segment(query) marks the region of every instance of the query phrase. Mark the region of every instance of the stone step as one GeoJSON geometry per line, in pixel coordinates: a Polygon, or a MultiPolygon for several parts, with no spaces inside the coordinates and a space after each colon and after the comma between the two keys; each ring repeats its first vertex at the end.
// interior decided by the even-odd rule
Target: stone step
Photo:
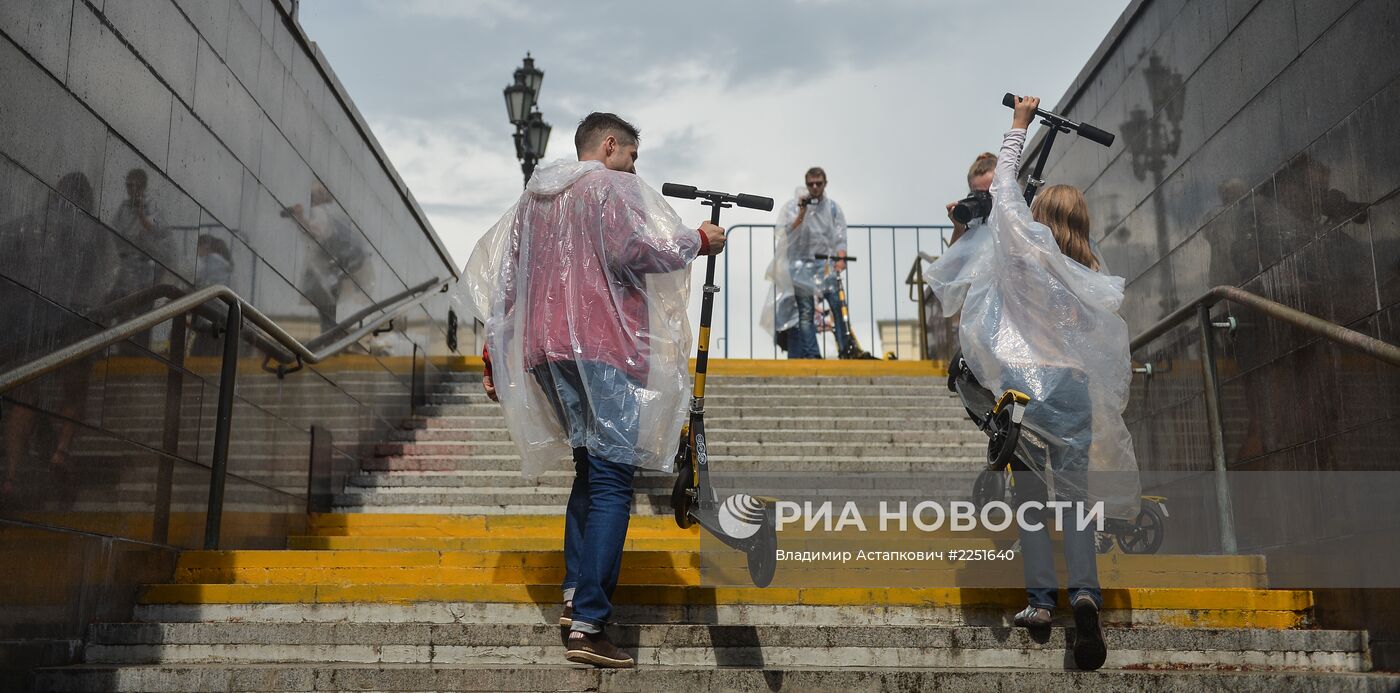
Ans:
{"type": "MultiPolygon", "coordinates": [[[[816,385],[804,383],[794,384],[779,382],[772,383],[739,385],[725,381],[707,380],[706,394],[707,399],[719,397],[824,397],[828,398],[849,396],[864,397],[888,396],[897,397],[918,397],[926,399],[956,399],[956,395],[948,391],[942,382],[904,385],[883,384],[846,386],[842,385],[816,385]]],[[[469,386],[440,388],[430,391],[427,395],[430,401],[450,401],[461,398],[487,400],[481,384],[474,384],[469,386]]]]}
{"type": "MultiPolygon", "coordinates": [[[[707,388],[768,386],[816,388],[821,389],[844,386],[849,387],[925,387],[939,389],[946,393],[946,374],[933,373],[918,376],[848,375],[833,376],[817,375],[794,376],[788,375],[749,375],[739,376],[712,372],[707,375],[707,388]]],[[[459,377],[448,377],[439,381],[434,387],[444,389],[480,387],[481,373],[476,373],[459,377]]]]}
{"type": "Polygon", "coordinates": [[[1307,672],[1102,670],[1093,672],[1000,669],[855,667],[848,668],[761,666],[707,667],[642,667],[630,670],[608,671],[566,666],[558,647],[546,663],[529,665],[311,664],[137,666],[91,665],[39,670],[34,677],[35,689],[60,692],[134,691],[194,693],[236,691],[574,691],[673,693],[712,691],[767,693],[774,690],[813,691],[1032,691],[1073,690],[1089,693],[1140,691],[1146,693],[1190,691],[1197,692],[1274,693],[1281,691],[1304,693],[1376,693],[1392,691],[1400,677],[1381,674],[1307,672]]]}
{"type": "MultiPolygon", "coordinates": [[[[951,415],[919,417],[834,418],[809,416],[780,416],[773,412],[761,416],[735,417],[726,412],[707,413],[705,419],[706,429],[712,432],[749,430],[882,430],[923,432],[938,431],[978,432],[963,410],[951,415]]],[[[419,417],[405,422],[402,427],[409,432],[436,429],[506,430],[505,418],[497,411],[494,415],[478,416],[419,417]]]]}
{"type": "MultiPolygon", "coordinates": [[[[347,486],[345,492],[335,497],[335,504],[341,507],[399,505],[421,502],[431,505],[481,505],[565,507],[571,490],[568,486],[503,487],[398,486],[378,487],[347,486]]],[[[911,489],[851,489],[807,488],[734,482],[713,484],[719,497],[739,492],[779,498],[785,501],[817,504],[830,502],[833,497],[841,499],[839,508],[850,500],[863,514],[874,517],[882,502],[894,505],[902,501],[912,507],[923,501],[949,502],[970,500],[972,482],[959,486],[931,490],[911,489]]],[[[669,507],[672,484],[656,484],[634,489],[634,505],[638,513],[666,512],[669,507]]]]}
{"type": "MultiPolygon", "coordinates": [[[[560,539],[527,551],[518,545],[488,550],[485,544],[453,550],[198,551],[181,554],[174,576],[175,584],[270,585],[334,584],[343,586],[364,585],[469,584],[489,585],[556,584],[564,579],[564,564],[560,539]]],[[[888,587],[935,586],[974,584],[990,587],[1020,585],[1022,568],[1013,561],[977,561],[945,560],[899,565],[878,561],[863,563],[859,560],[850,566],[785,563],[774,586],[868,585],[888,587]]],[[[1167,588],[1187,584],[1202,588],[1260,588],[1267,583],[1262,557],[1106,554],[1096,557],[1102,586],[1109,589],[1167,588]]],[[[703,585],[705,578],[723,581],[730,570],[743,562],[743,554],[727,552],[702,556],[700,541],[690,546],[664,550],[637,548],[623,555],[622,585],[703,585]]],[[[1011,538],[993,539],[974,537],[940,538],[932,547],[941,551],[1009,548],[1011,538]]],[[[779,544],[793,551],[831,549],[831,543],[798,535],[779,544]]]]}
{"type": "MultiPolygon", "coordinates": [[[[526,517],[500,518],[473,517],[465,515],[440,515],[436,516],[383,514],[379,515],[351,515],[336,513],[320,513],[309,515],[309,527],[317,534],[327,536],[402,536],[411,537],[562,536],[565,518],[561,515],[538,515],[526,517]]],[[[634,518],[629,526],[629,535],[699,536],[699,528],[679,529],[672,520],[657,518],[634,518]]]]}
{"type": "MultiPolygon", "coordinates": [[[[556,625],[560,610],[558,586],[544,586],[536,599],[481,601],[401,601],[394,603],[368,600],[255,602],[203,600],[186,603],[138,603],[134,610],[134,621],[153,623],[440,623],[474,623],[556,625]]],[[[979,626],[1010,629],[1014,615],[1024,604],[1024,591],[1015,591],[1020,604],[973,606],[957,603],[880,603],[867,599],[844,603],[796,604],[724,603],[711,600],[689,603],[615,604],[613,622],[622,624],[679,623],[760,626],[852,626],[891,625],[933,627],[979,626]]],[[[1203,619],[1195,619],[1179,610],[1125,607],[1104,610],[1103,618],[1108,627],[1128,627],[1309,629],[1309,616],[1295,612],[1249,610],[1239,615],[1217,610],[1202,610],[1203,619]]],[[[1056,627],[1073,626],[1072,617],[1062,608],[1053,614],[1056,627]]]]}
{"type": "MultiPolygon", "coordinates": [[[[560,655],[559,628],[546,625],[471,623],[440,624],[354,623],[238,624],[234,623],[100,624],[91,628],[84,658],[88,664],[284,663],[509,664],[550,661],[560,655]]],[[[646,624],[614,626],[611,639],[645,666],[933,667],[1054,670],[1063,667],[1065,649],[1074,639],[1073,627],[1051,629],[1048,639],[1033,639],[1026,630],[982,627],[852,626],[753,626],[705,624],[646,624]]],[[[1111,628],[1105,630],[1109,669],[1214,669],[1225,668],[1354,672],[1369,670],[1363,631],[1226,629],[1111,628]]]]}
{"type": "MultiPolygon", "coordinates": [[[[613,603],[647,607],[643,612],[683,604],[702,613],[719,605],[764,607],[783,606],[847,607],[855,610],[842,616],[864,626],[884,607],[919,607],[931,610],[930,619],[951,625],[1001,625],[1026,604],[1024,588],[789,587],[758,588],[750,586],[641,585],[623,583],[616,590],[613,603]]],[[[386,583],[356,584],[319,583],[277,584],[165,584],[144,586],[137,597],[141,604],[294,604],[298,605],[351,603],[388,604],[443,602],[465,606],[470,603],[542,604],[558,600],[558,581],[527,584],[434,583],[420,584],[386,583]]],[[[1161,625],[1177,627],[1290,629],[1311,626],[1312,595],[1309,591],[1238,588],[1110,588],[1103,590],[1105,624],[1114,625],[1161,625]]],[[[648,617],[633,622],[660,622],[648,617]]]]}
{"type": "MultiPolygon", "coordinates": [[[[710,455],[712,474],[790,471],[795,472],[885,472],[926,473],[978,469],[985,464],[985,449],[970,446],[960,457],[900,456],[854,459],[850,458],[764,455],[740,457],[725,455],[710,455]]],[[[476,455],[469,458],[454,456],[381,457],[364,460],[361,467],[367,471],[520,471],[521,459],[515,455],[476,455]]],[[[566,469],[562,461],[558,470],[566,469]]]]}
{"type": "MultiPolygon", "coordinates": [[[[771,458],[778,457],[861,459],[872,458],[911,457],[936,459],[973,457],[986,451],[985,438],[968,442],[945,440],[938,436],[927,436],[922,440],[891,442],[864,439],[856,435],[834,437],[840,442],[810,438],[829,438],[825,435],[813,433],[798,441],[757,441],[746,437],[740,440],[728,439],[713,433],[709,436],[709,451],[712,458],[727,457],[771,458]]],[[[517,449],[511,441],[420,441],[414,442],[379,443],[374,450],[381,457],[421,458],[495,456],[509,454],[517,449]]]]}
{"type": "MultiPolygon", "coordinates": [[[[364,489],[397,488],[497,488],[528,487],[570,489],[575,475],[572,471],[551,471],[532,479],[510,471],[472,471],[404,472],[392,471],[359,474],[348,478],[347,485],[364,489]]],[[[830,493],[871,489],[910,490],[911,482],[907,476],[896,474],[876,474],[844,475],[840,478],[809,478],[787,474],[748,474],[733,477],[717,471],[711,477],[717,488],[743,487],[813,491],[824,490],[830,493]]],[[[948,472],[948,477],[939,478],[939,487],[915,489],[922,492],[954,489],[966,495],[980,470],[969,468],[960,472],[948,472]]],[[[676,480],[673,474],[646,472],[635,476],[633,487],[640,490],[670,489],[676,480]]]]}
{"type": "MultiPolygon", "coordinates": [[[[856,390],[861,394],[849,394],[837,391],[807,394],[794,394],[779,392],[765,392],[757,389],[751,394],[724,394],[707,392],[705,402],[707,411],[734,408],[747,408],[768,407],[784,409],[798,407],[826,406],[832,404],[849,407],[879,407],[893,409],[915,409],[961,407],[957,400],[949,397],[946,391],[941,394],[865,394],[863,390],[856,390]]],[[[494,404],[483,394],[458,393],[434,396],[429,404],[433,406],[494,404]]]]}
{"type": "MultiPolygon", "coordinates": [[[[402,493],[347,493],[334,496],[333,507],[340,512],[427,513],[432,514],[520,514],[563,513],[568,501],[568,492],[551,493],[546,491],[528,494],[515,494],[489,490],[485,492],[452,493],[407,491],[402,493]]],[[[636,494],[633,503],[633,513],[641,515],[670,515],[672,511],[668,492],[663,495],[636,494]]]]}
{"type": "MultiPolygon", "coordinates": [[[[562,536],[505,538],[477,537],[386,537],[364,536],[290,536],[287,541],[287,548],[299,551],[349,550],[356,551],[411,551],[416,550],[439,551],[498,551],[517,550],[522,551],[545,550],[558,551],[562,549],[562,536]]],[[[626,551],[656,551],[699,550],[699,537],[674,538],[670,537],[640,537],[628,536],[625,545],[626,551]]]]}
{"type": "MultiPolygon", "coordinates": [[[[868,406],[843,406],[839,399],[814,400],[814,405],[772,406],[768,404],[745,404],[737,406],[725,406],[717,404],[707,398],[706,405],[707,419],[711,412],[731,418],[743,418],[756,416],[773,417],[776,413],[788,416],[865,419],[875,409],[884,414],[899,412],[901,416],[932,418],[945,418],[959,415],[965,412],[961,406],[951,402],[897,403],[893,404],[873,403],[868,406]]],[[[463,404],[429,405],[419,408],[416,413],[426,416],[484,416],[500,413],[500,404],[463,404]]]]}
{"type": "MultiPolygon", "coordinates": [[[[914,428],[899,430],[889,428],[853,429],[729,427],[706,421],[706,429],[712,436],[735,442],[757,443],[826,440],[835,442],[854,441],[871,444],[951,442],[976,442],[985,440],[985,435],[970,425],[967,420],[941,419],[926,428],[914,428]]],[[[433,426],[428,428],[394,431],[391,437],[393,442],[431,443],[436,442],[511,442],[509,432],[505,427],[495,428],[491,427],[471,428],[444,426],[433,426]]]]}

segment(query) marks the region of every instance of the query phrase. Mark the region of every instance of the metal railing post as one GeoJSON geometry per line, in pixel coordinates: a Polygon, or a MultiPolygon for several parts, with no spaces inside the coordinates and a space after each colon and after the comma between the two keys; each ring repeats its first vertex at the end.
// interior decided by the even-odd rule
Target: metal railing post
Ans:
{"type": "Polygon", "coordinates": [[[232,419],[242,317],[241,302],[230,299],[225,324],[223,349],[216,418],[216,422],[204,541],[204,550],[216,550],[219,544],[230,432],[232,419]]]}
{"type": "Polygon", "coordinates": [[[170,345],[170,359],[173,365],[167,370],[162,445],[164,454],[160,457],[156,485],[156,499],[151,542],[158,544],[168,543],[173,479],[173,458],[178,454],[183,398],[183,372],[186,343],[187,316],[181,315],[171,320],[170,345]]]}
{"type": "Polygon", "coordinates": [[[1201,333],[1201,360],[1204,383],[1204,394],[1215,480],[1215,487],[1220,529],[1221,548],[1223,553],[1234,554],[1238,552],[1236,531],[1224,449],[1223,422],[1219,396],[1219,382],[1214,356],[1214,326],[1210,316],[1210,306],[1198,305],[1199,328],[1201,333]]]}

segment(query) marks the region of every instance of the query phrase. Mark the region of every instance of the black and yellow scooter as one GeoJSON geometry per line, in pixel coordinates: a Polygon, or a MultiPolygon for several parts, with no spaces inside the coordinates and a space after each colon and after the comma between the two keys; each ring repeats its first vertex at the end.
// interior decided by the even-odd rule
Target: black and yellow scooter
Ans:
{"type": "MultiPolygon", "coordinates": [[[[721,503],[710,480],[707,445],[704,424],[704,397],[714,296],[720,289],[715,284],[716,259],[712,254],[707,260],[690,419],[682,431],[682,440],[676,459],[677,476],[671,499],[676,522],[683,529],[697,523],[725,544],[746,554],[750,577],[756,586],[767,587],[775,575],[777,542],[774,509],[775,499],[739,493],[730,495],[721,503]]],[[[662,195],[686,199],[703,199],[701,204],[712,207],[711,222],[718,225],[722,208],[736,206],[771,212],[773,199],[751,195],[698,190],[693,186],[668,183],[662,186],[662,195]]]]}
{"type": "Polygon", "coordinates": [[[834,274],[837,290],[837,294],[841,307],[841,314],[847,334],[846,348],[842,349],[838,355],[840,359],[879,360],[861,347],[851,323],[849,309],[841,271],[835,269],[833,263],[842,261],[853,262],[858,259],[853,256],[835,256],[823,254],[816,254],[815,259],[825,261],[828,275],[834,274]]]}

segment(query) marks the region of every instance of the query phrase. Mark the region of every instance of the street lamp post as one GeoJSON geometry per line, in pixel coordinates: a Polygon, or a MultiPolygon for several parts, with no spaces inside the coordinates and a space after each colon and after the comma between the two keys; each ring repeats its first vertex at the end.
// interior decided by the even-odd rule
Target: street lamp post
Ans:
{"type": "Polygon", "coordinates": [[[535,67],[533,59],[528,52],[522,65],[514,71],[514,83],[504,89],[504,94],[509,120],[515,127],[514,140],[517,159],[521,161],[522,172],[526,186],[537,164],[544,156],[551,128],[538,109],[538,96],[544,73],[535,67]]]}

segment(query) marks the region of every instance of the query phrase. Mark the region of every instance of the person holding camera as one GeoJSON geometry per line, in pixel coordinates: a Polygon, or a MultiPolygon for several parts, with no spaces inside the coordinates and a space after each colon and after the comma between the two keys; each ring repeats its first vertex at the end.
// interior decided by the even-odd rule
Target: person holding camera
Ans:
{"type": "Polygon", "coordinates": [[[926,275],[947,316],[962,311],[958,340],[963,354],[958,365],[976,379],[973,385],[996,394],[1013,388],[1028,395],[1020,445],[1010,467],[1029,605],[1013,618],[1016,626],[1048,630],[1058,593],[1049,528],[1056,525],[1062,532],[1075,630],[1073,658],[1080,670],[1101,668],[1107,655],[1099,614],[1102,604],[1096,565],[1095,522],[1079,522],[1086,513],[1101,512],[1100,517],[1129,519],[1138,513],[1140,486],[1131,438],[1122,420],[1131,376],[1127,327],[1117,312],[1122,303],[1124,279],[1107,274],[1089,239],[1089,210],[1080,189],[1058,184],[1043,188],[1029,206],[1018,184],[1017,173],[1028,126],[1034,121],[1039,99],[1027,97],[1015,101],[1012,129],[1006,133],[993,173],[990,210],[983,228],[971,231],[932,266],[926,275]],[[1056,500],[1081,508],[1061,513],[1047,507],[1051,486],[1056,500]],[[1028,435],[1045,443],[1031,446],[1028,435]]]}
{"type": "Polygon", "coordinates": [[[805,173],[805,187],[781,209],[777,223],[778,247],[768,276],[776,284],[774,295],[779,301],[790,295],[796,307],[795,339],[786,339],[789,358],[821,358],[815,321],[817,301],[824,299],[834,318],[834,330],[841,353],[850,350],[849,334],[842,316],[841,302],[836,289],[835,273],[845,271],[846,261],[818,260],[819,255],[842,257],[847,255],[847,224],[841,207],[826,195],[827,175],[821,167],[812,167],[805,173]]]}
{"type": "Polygon", "coordinates": [[[991,209],[991,197],[990,192],[997,155],[989,152],[982,152],[977,157],[967,172],[967,181],[969,188],[969,195],[961,200],[949,203],[946,207],[949,219],[953,225],[953,233],[949,242],[950,246],[955,243],[974,226],[979,226],[984,222],[991,209]]]}

